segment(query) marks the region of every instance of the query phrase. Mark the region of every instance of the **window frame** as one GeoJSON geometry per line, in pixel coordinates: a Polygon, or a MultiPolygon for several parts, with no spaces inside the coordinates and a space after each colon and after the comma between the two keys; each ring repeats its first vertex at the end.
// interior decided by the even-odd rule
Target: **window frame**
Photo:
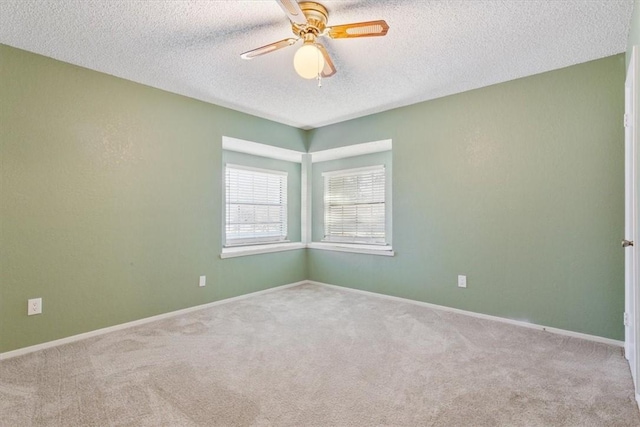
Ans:
{"type": "MultiPolygon", "coordinates": [[[[359,247],[382,246],[389,246],[387,225],[386,218],[387,200],[386,175],[387,172],[384,164],[353,168],[328,171],[322,173],[323,183],[323,225],[324,231],[321,243],[359,247]],[[331,203],[330,183],[331,179],[358,176],[366,179],[374,179],[373,174],[382,174],[382,194],[372,185],[370,193],[365,196],[370,196],[371,200],[363,201],[359,201],[357,192],[354,192],[355,199],[348,203],[331,203]],[[382,238],[375,236],[373,230],[369,236],[357,236],[358,229],[358,206],[370,205],[372,210],[375,205],[382,206],[381,223],[375,224],[373,228],[382,226],[383,232],[382,238]],[[332,214],[332,207],[340,207],[338,206],[351,207],[355,212],[355,226],[354,230],[355,236],[349,237],[330,234],[330,225],[332,214]],[[384,198],[382,202],[376,201],[370,201],[380,197],[384,198]]],[[[360,216],[364,221],[371,223],[374,215],[368,217],[364,213],[360,216]]]]}
{"type": "MultiPolygon", "coordinates": [[[[314,239],[316,216],[313,206],[315,204],[313,190],[315,180],[314,165],[325,162],[363,156],[370,154],[388,152],[392,152],[392,140],[388,139],[342,146],[316,151],[299,151],[222,135],[223,160],[226,152],[244,154],[292,163],[300,164],[300,188],[301,192],[300,205],[300,222],[290,221],[289,214],[293,215],[290,205],[287,214],[288,236],[293,228],[293,235],[295,239],[297,227],[300,226],[300,241],[230,246],[225,246],[226,234],[226,186],[225,161],[220,169],[220,184],[222,196],[220,222],[220,248],[219,258],[223,259],[303,249],[307,249],[376,255],[390,257],[396,256],[392,246],[392,199],[392,167],[391,159],[385,160],[385,216],[385,238],[387,245],[375,245],[331,242],[321,242],[314,239]]],[[[287,196],[292,196],[290,187],[287,196]]],[[[292,182],[289,174],[288,185],[292,182]]],[[[321,193],[320,200],[324,199],[321,193]]],[[[293,206],[296,204],[294,197],[293,206]]],[[[228,162],[234,164],[239,162],[228,162]]]]}
{"type": "MultiPolygon", "coordinates": [[[[224,218],[223,237],[223,251],[235,248],[270,245],[281,245],[289,242],[288,238],[289,232],[288,228],[289,224],[288,217],[288,172],[274,169],[260,168],[232,163],[225,163],[223,170],[223,184],[224,192],[223,197],[224,205],[223,214],[224,218]],[[230,210],[229,205],[235,203],[229,203],[229,193],[228,170],[229,168],[240,171],[252,172],[277,176],[282,180],[280,184],[280,190],[284,200],[283,204],[275,204],[272,206],[279,206],[283,220],[281,226],[281,232],[279,236],[265,236],[264,238],[254,237],[238,238],[232,239],[232,243],[228,237],[229,217],[230,210]]],[[[259,206],[259,203],[254,203],[253,206],[259,206]]]]}

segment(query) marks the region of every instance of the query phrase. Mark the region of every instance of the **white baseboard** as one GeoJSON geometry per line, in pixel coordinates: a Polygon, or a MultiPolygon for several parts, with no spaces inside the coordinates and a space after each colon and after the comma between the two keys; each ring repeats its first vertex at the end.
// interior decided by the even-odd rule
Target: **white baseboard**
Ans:
{"type": "MultiPolygon", "coordinates": [[[[372,292],[307,280],[275,287],[251,293],[178,310],[149,317],[63,338],[6,352],[0,354],[0,360],[8,359],[37,351],[54,347],[78,341],[116,331],[204,309],[283,289],[306,284],[310,284],[334,288],[350,292],[364,294],[395,301],[403,302],[444,311],[452,312],[473,317],[501,322],[523,327],[539,330],[561,335],[569,336],[616,346],[624,347],[624,342],[607,338],[545,326],[522,321],[479,313],[398,297],[372,292]]],[[[636,394],[636,399],[640,407],[640,394],[636,394]]]]}
{"type": "Polygon", "coordinates": [[[37,351],[54,347],[117,331],[168,318],[236,301],[282,289],[293,287],[307,283],[309,282],[305,280],[298,282],[279,286],[238,296],[190,307],[124,323],[91,331],[39,344],[10,351],[4,353],[0,353],[0,360],[8,359],[37,351]]]}
{"type": "Polygon", "coordinates": [[[560,335],[568,336],[587,340],[611,345],[620,347],[624,347],[624,342],[617,340],[557,328],[549,327],[532,323],[495,316],[444,306],[398,297],[367,291],[312,281],[305,281],[310,284],[335,288],[351,292],[369,295],[400,302],[409,303],[438,310],[451,312],[482,319],[491,320],[514,325],[548,332],[560,335]]]}

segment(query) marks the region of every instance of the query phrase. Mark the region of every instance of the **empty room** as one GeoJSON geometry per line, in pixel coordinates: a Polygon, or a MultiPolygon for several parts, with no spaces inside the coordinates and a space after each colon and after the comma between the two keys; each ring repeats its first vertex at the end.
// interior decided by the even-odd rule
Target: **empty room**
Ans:
{"type": "Polygon", "coordinates": [[[639,216],[640,1],[636,0],[347,0],[343,1],[75,0],[1,0],[0,5],[0,426],[640,426],[640,302],[638,234],[639,216]]]}

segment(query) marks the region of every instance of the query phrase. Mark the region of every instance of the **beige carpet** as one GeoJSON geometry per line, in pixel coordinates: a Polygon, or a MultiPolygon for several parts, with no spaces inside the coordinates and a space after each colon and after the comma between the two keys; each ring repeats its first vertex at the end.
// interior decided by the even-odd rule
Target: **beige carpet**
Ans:
{"type": "Polygon", "coordinates": [[[482,426],[639,426],[640,418],[633,396],[629,370],[619,348],[325,287],[306,285],[274,292],[0,362],[0,426],[482,426]]]}

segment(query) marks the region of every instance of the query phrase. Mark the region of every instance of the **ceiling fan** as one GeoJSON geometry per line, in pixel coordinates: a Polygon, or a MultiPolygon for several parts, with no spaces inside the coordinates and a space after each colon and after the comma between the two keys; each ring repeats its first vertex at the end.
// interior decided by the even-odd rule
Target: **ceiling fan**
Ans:
{"type": "Polygon", "coordinates": [[[325,47],[316,41],[318,37],[328,36],[334,39],[382,36],[386,35],[389,27],[384,20],[371,21],[332,26],[327,26],[328,16],[328,11],[322,4],[310,1],[298,2],[294,0],[276,0],[290,20],[295,38],[288,38],[242,53],[241,58],[250,59],[293,45],[299,40],[303,40],[303,45],[299,48],[294,57],[294,68],[300,76],[307,79],[318,78],[320,84],[321,77],[330,77],[336,73],[336,69],[325,47]]]}

